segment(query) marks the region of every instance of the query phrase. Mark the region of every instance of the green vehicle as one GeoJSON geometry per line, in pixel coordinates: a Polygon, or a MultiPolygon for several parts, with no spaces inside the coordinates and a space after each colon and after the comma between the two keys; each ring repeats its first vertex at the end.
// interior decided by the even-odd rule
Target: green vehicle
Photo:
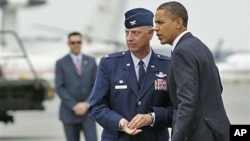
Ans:
{"type": "MultiPolygon", "coordinates": [[[[0,121],[5,123],[14,122],[14,118],[12,113],[16,111],[27,110],[45,110],[43,103],[46,99],[47,100],[53,99],[54,95],[54,91],[51,86],[49,82],[43,79],[39,78],[31,62],[27,56],[27,53],[20,39],[15,32],[11,31],[0,31],[0,121]],[[7,63],[11,60],[12,62],[16,59],[23,59],[27,64],[30,70],[30,74],[34,76],[28,79],[20,78],[13,78],[5,77],[5,72],[3,71],[5,66],[2,64],[7,63]]],[[[19,70],[14,70],[17,71],[19,70]]]]}

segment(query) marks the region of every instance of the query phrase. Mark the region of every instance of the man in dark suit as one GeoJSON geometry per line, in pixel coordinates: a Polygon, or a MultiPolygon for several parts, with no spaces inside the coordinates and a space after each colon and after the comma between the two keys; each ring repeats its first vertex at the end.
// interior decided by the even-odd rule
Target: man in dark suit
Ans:
{"type": "Polygon", "coordinates": [[[96,80],[90,99],[90,104],[89,113],[103,128],[101,140],[104,141],[168,141],[169,136],[167,127],[171,125],[172,115],[172,106],[171,108],[167,90],[167,82],[166,78],[167,68],[169,61],[168,57],[154,53],[150,46],[150,40],[152,39],[154,31],[153,28],[153,13],[146,9],[142,8],[136,8],[125,12],[125,29],[127,45],[130,50],[127,51],[110,54],[102,58],[100,62],[96,80]]]}
{"type": "Polygon", "coordinates": [[[155,15],[155,30],[159,39],[162,44],[169,44],[173,46],[173,50],[170,63],[170,68],[168,74],[168,88],[173,106],[174,110],[173,115],[173,130],[172,141],[229,141],[229,129],[230,123],[225,111],[221,95],[222,91],[222,86],[218,70],[215,64],[212,54],[206,45],[205,45],[197,38],[187,31],[188,15],[184,6],[177,2],[165,2],[157,8],[155,15]]]}
{"type": "Polygon", "coordinates": [[[56,63],[56,74],[55,79],[56,91],[59,96],[61,100],[60,107],[60,119],[63,123],[64,129],[66,135],[67,141],[80,141],[80,132],[82,129],[86,141],[97,141],[97,137],[96,126],[95,121],[89,117],[87,113],[88,109],[88,100],[92,90],[96,76],[97,66],[94,58],[83,54],[81,52],[82,39],[82,35],[78,32],[73,32],[68,35],[68,45],[70,49],[70,53],[60,59],[56,63]]]}

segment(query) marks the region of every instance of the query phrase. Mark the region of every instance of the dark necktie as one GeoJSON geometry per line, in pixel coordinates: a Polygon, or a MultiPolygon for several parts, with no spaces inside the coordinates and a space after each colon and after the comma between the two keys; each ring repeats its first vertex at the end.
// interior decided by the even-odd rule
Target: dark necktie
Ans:
{"type": "Polygon", "coordinates": [[[141,59],[139,62],[139,77],[138,84],[139,88],[141,88],[144,77],[145,76],[144,63],[141,59]]]}

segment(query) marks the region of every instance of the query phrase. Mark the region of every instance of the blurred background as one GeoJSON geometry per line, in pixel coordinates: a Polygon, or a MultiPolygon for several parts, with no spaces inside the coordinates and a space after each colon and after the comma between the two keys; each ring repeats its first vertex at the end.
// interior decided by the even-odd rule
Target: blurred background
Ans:
{"type": "MultiPolygon", "coordinates": [[[[125,42],[124,27],[124,12],[129,9],[139,7],[147,8],[154,13],[157,7],[167,0],[90,0],[92,1],[83,0],[0,0],[0,44],[0,120],[0,140],[3,141],[28,141],[60,141],[65,140],[61,123],[58,117],[59,97],[53,92],[54,84],[54,69],[56,60],[68,53],[67,40],[67,34],[72,31],[80,31],[84,36],[83,52],[87,54],[95,56],[98,64],[101,57],[109,53],[128,49],[125,42]]],[[[223,97],[225,107],[232,124],[250,124],[250,17],[250,4],[248,0],[234,1],[236,0],[176,0],[182,3],[187,8],[189,16],[188,30],[194,35],[201,39],[210,49],[214,55],[215,60],[220,72],[224,88],[223,97]]],[[[151,44],[155,51],[166,55],[170,55],[171,46],[161,45],[156,37],[154,37],[151,44]]],[[[99,136],[102,128],[97,124],[99,136]]]]}

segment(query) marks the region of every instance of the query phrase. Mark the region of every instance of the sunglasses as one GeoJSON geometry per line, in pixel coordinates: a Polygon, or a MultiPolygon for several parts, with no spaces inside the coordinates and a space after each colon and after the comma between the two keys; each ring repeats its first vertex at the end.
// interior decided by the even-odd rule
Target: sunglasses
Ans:
{"type": "Polygon", "coordinates": [[[79,41],[70,41],[70,44],[74,45],[75,44],[81,44],[83,42],[79,41]]]}

